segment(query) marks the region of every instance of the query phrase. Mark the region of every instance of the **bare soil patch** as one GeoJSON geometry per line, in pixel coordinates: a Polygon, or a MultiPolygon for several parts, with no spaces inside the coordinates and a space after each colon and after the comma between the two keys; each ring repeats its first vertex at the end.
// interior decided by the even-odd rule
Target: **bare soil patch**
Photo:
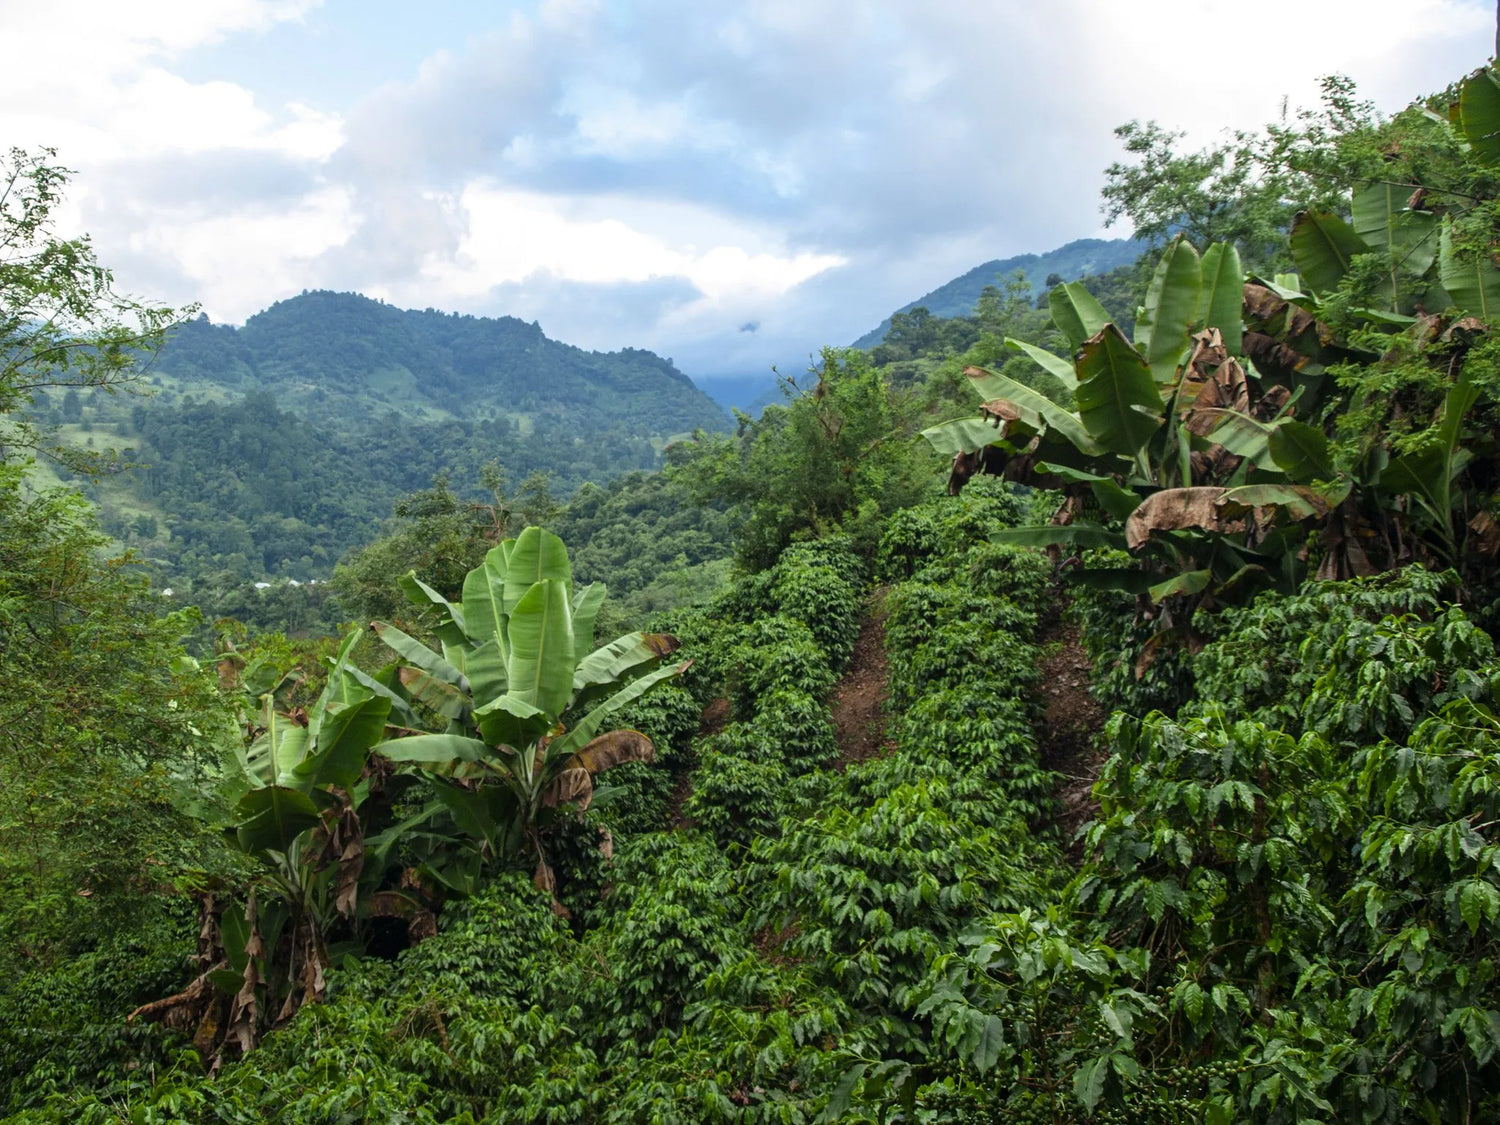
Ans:
{"type": "Polygon", "coordinates": [[[851,763],[886,755],[895,748],[894,741],[887,737],[885,706],[888,695],[888,661],[884,646],[884,625],[886,614],[883,608],[886,588],[874,592],[867,604],[867,611],[846,672],[834,689],[830,707],[840,754],[834,768],[843,770],[851,763]]]}

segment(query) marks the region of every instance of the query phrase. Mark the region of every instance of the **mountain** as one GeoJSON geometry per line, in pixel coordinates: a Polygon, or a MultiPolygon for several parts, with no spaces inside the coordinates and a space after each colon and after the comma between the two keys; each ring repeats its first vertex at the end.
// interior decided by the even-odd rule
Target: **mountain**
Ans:
{"type": "MultiPolygon", "coordinates": [[[[1018,269],[1023,272],[1034,296],[1040,293],[1047,277],[1057,273],[1065,282],[1089,275],[1106,273],[1118,267],[1132,264],[1150,245],[1142,240],[1080,239],[1043,254],[1026,254],[984,263],[897,310],[901,314],[917,307],[926,307],[934,316],[947,318],[971,315],[985,286],[1000,284],[1018,269]]],[[[879,326],[854,342],[854,348],[871,348],[881,343],[892,324],[888,316],[879,326]]]]}
{"type": "Polygon", "coordinates": [[[176,329],[149,367],[150,398],[90,393],[46,409],[63,439],[86,448],[123,450],[134,468],[96,482],[76,482],[98,504],[104,528],[170,579],[221,572],[241,578],[326,578],[345,551],[373,540],[398,499],[442,479],[462,498],[495,503],[481,483],[492,465],[506,483],[507,501],[545,508],[590,480],[601,484],[629,471],[657,469],[670,438],[699,428],[727,430],[729,416],[668,361],[644,349],[596,353],[548,339],[538,325],[510,317],[488,318],[406,310],[348,293],[309,292],[273,305],[237,328],[199,318],[176,329]]]}
{"type": "Polygon", "coordinates": [[[529,424],[540,416],[565,417],[583,432],[622,425],[638,433],[663,437],[700,428],[722,429],[729,423],[723,410],[668,361],[648,351],[629,348],[610,353],[591,352],[547,338],[538,325],[510,317],[491,318],[401,309],[356,294],[314,291],[278,303],[250,318],[242,328],[213,324],[204,316],[179,328],[157,358],[156,372],[186,382],[206,382],[235,393],[269,391],[281,407],[313,416],[347,416],[349,412],[392,409],[403,416],[425,420],[515,417],[529,424]]]}

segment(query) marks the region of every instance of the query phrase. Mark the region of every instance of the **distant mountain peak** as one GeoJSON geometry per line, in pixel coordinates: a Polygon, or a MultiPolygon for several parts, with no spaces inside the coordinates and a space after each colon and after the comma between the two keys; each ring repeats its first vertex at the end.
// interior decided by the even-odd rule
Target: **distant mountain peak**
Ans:
{"type": "MultiPolygon", "coordinates": [[[[1047,277],[1055,273],[1067,282],[1084,276],[1106,273],[1123,265],[1131,264],[1148,249],[1148,243],[1140,240],[1087,238],[1073,241],[1043,254],[1030,253],[984,263],[896,310],[902,314],[918,307],[925,307],[935,316],[947,318],[972,315],[985,286],[1003,284],[1005,279],[1018,270],[1023,272],[1034,296],[1039,294],[1047,277]]],[[[891,326],[891,318],[887,317],[878,327],[856,340],[852,346],[867,349],[881,344],[891,326]]]]}

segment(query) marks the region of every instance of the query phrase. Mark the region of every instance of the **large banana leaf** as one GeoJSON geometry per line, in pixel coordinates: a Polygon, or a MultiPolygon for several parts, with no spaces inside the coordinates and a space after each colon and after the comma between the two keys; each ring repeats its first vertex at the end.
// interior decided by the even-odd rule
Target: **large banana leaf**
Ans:
{"type": "Polygon", "coordinates": [[[1054,288],[1049,296],[1049,308],[1054,322],[1075,351],[1111,321],[1109,315],[1089,291],[1079,282],[1071,282],[1054,288]]]}
{"type": "Polygon", "coordinates": [[[1181,360],[1188,346],[1190,328],[1197,320],[1203,284],[1202,264],[1195,248],[1180,235],[1170,245],[1158,265],[1148,289],[1142,310],[1135,327],[1135,348],[1143,355],[1156,383],[1161,386],[1173,383],[1181,360]]]}
{"type": "Polygon", "coordinates": [[[573,676],[574,691],[580,691],[590,686],[615,682],[627,673],[643,664],[671,655],[680,646],[675,637],[667,634],[636,632],[620,637],[596,650],[579,662],[573,676]]]}
{"type": "Polygon", "coordinates": [[[410,727],[417,725],[418,719],[408,700],[391,687],[354,666],[350,666],[344,670],[353,680],[368,691],[389,701],[393,712],[403,725],[410,727]]]}
{"type": "MultiPolygon", "coordinates": [[[[569,589],[561,579],[549,577],[536,581],[512,607],[509,623],[510,655],[508,667],[508,693],[552,716],[560,715],[571,698],[575,663],[569,589]]],[[[520,546],[512,554],[510,575],[515,575],[520,546]]]]}
{"type": "Polygon", "coordinates": [[[249,791],[235,806],[236,834],[240,847],[248,853],[267,851],[286,852],[294,840],[305,831],[321,823],[320,808],[329,808],[336,802],[328,794],[316,790],[309,794],[284,786],[267,786],[249,791]]]}
{"type": "Polygon", "coordinates": [[[1485,163],[1492,165],[1500,163],[1500,82],[1492,69],[1486,68],[1466,79],[1462,87],[1459,103],[1460,128],[1476,156],[1485,163]]]}
{"type": "Polygon", "coordinates": [[[444,643],[460,647],[466,643],[467,639],[465,619],[461,608],[452,604],[443,596],[416,576],[415,570],[398,578],[397,582],[410,603],[420,607],[434,606],[440,610],[439,619],[433,631],[444,643]]]}
{"type": "Polygon", "coordinates": [[[385,741],[374,747],[374,752],[379,753],[391,761],[427,765],[451,766],[461,763],[484,761],[490,754],[490,746],[476,739],[450,734],[426,734],[385,741]]]}
{"type": "Polygon", "coordinates": [[[1098,446],[1139,462],[1146,446],[1161,425],[1162,400],[1160,391],[1147,363],[1112,323],[1083,345],[1078,362],[1080,384],[1075,394],[1079,419],[1089,435],[1098,446]]]}
{"type": "Polygon", "coordinates": [[[1163,489],[1145,498],[1126,522],[1125,537],[1128,548],[1133,550],[1148,543],[1153,533],[1197,529],[1216,531],[1227,530],[1226,521],[1218,510],[1218,502],[1226,490],[1216,486],[1193,486],[1163,489]]]}
{"type": "Polygon", "coordinates": [[[362,774],[371,750],[381,739],[391,708],[391,700],[376,695],[332,711],[324,718],[313,753],[293,769],[293,775],[300,783],[299,788],[330,785],[349,790],[362,774]]]}
{"type": "Polygon", "coordinates": [[[504,609],[507,614],[514,613],[517,605],[535,583],[549,580],[557,582],[566,591],[569,601],[572,595],[572,581],[571,570],[565,546],[559,536],[534,526],[522,531],[510,549],[504,580],[504,609]]]}
{"type": "Polygon", "coordinates": [[[1126,545],[1124,536],[1099,525],[1081,521],[1065,525],[1046,525],[1000,529],[990,534],[990,542],[1011,547],[1047,547],[1057,545],[1071,545],[1083,548],[1107,548],[1124,549],[1126,545]]]}
{"type": "Polygon", "coordinates": [[[1355,190],[1352,197],[1352,217],[1354,232],[1372,249],[1389,251],[1401,268],[1417,276],[1425,273],[1435,259],[1438,248],[1436,215],[1426,211],[1413,211],[1407,206],[1416,186],[1378,182],[1364,185],[1355,190]]]}
{"type": "Polygon", "coordinates": [[[1096,456],[1105,452],[1104,448],[1093,440],[1079,417],[1069,412],[1039,392],[1006,376],[977,367],[965,368],[965,374],[978,393],[987,401],[1002,399],[1016,407],[1023,420],[1039,429],[1043,424],[1063,436],[1079,450],[1091,456],[1096,456]]]}
{"type": "Polygon", "coordinates": [[[1439,274],[1441,283],[1457,307],[1488,323],[1500,312],[1500,272],[1487,255],[1461,254],[1453,247],[1451,225],[1445,221],[1440,235],[1439,274]]]}
{"type": "Polygon", "coordinates": [[[1228,355],[1234,357],[1240,354],[1243,334],[1242,311],[1243,307],[1244,271],[1237,249],[1231,244],[1215,243],[1204,252],[1201,265],[1203,279],[1195,322],[1207,328],[1218,328],[1228,355]]]}
{"type": "Polygon", "coordinates": [[[486,743],[496,746],[506,746],[519,749],[528,746],[547,732],[553,723],[553,716],[514,695],[506,694],[493,700],[474,714],[486,743]]]}
{"type": "Polygon", "coordinates": [[[349,698],[344,689],[350,683],[344,674],[344,669],[350,665],[352,653],[362,635],[362,630],[355,627],[345,636],[333,661],[323,689],[317,702],[308,712],[307,727],[308,746],[315,745],[320,725],[331,703],[337,700],[343,701],[349,698]]]}
{"type": "Polygon", "coordinates": [[[400,681],[412,697],[446,718],[455,721],[463,721],[472,707],[469,693],[443,681],[418,668],[403,665],[399,672],[400,681]]]}
{"type": "Polygon", "coordinates": [[[1275,427],[1239,412],[1225,408],[1219,412],[1220,421],[1209,435],[1208,440],[1222,446],[1231,453],[1246,459],[1257,468],[1275,471],[1277,467],[1270,453],[1269,442],[1275,427]]]}
{"type": "Polygon", "coordinates": [[[1199,593],[1208,587],[1212,578],[1212,569],[1201,569],[1177,574],[1171,578],[1150,587],[1148,593],[1153,603],[1158,604],[1170,596],[1191,595],[1199,593]]]}
{"type": "Polygon", "coordinates": [[[1222,490],[1217,507],[1223,518],[1230,520],[1237,519],[1249,509],[1260,508],[1279,509],[1296,520],[1327,516],[1348,493],[1347,483],[1320,488],[1304,484],[1284,484],[1262,483],[1222,490]]]}
{"type": "Polygon", "coordinates": [[[590,775],[596,775],[621,764],[629,762],[651,762],[654,757],[654,747],[650,740],[642,733],[632,730],[616,730],[597,736],[574,755],[568,762],[568,766],[585,769],[590,775]]]}
{"type": "Polygon", "coordinates": [[[498,638],[492,638],[474,648],[469,654],[467,661],[467,676],[471,689],[471,697],[476,708],[480,707],[505,693],[508,688],[507,664],[498,638]]]}
{"type": "Polygon", "coordinates": [[[597,705],[568,731],[548,746],[548,760],[572,756],[585,747],[599,732],[606,721],[658,683],[682,674],[692,665],[692,659],[662,667],[636,679],[624,688],[597,705]]]}
{"type": "Polygon", "coordinates": [[[580,654],[590,652],[594,647],[596,619],[607,592],[605,584],[596,582],[574,591],[572,607],[575,658],[580,654]]]}
{"type": "Polygon", "coordinates": [[[290,786],[294,784],[295,770],[305,760],[310,740],[308,730],[285,716],[276,715],[274,725],[267,729],[273,756],[275,780],[277,784],[290,786]]]}
{"type": "Polygon", "coordinates": [[[1070,392],[1076,389],[1078,380],[1073,363],[1032,344],[1006,336],[1004,341],[1007,347],[1021,352],[1030,358],[1046,371],[1061,382],[1070,392]]]}
{"type": "Polygon", "coordinates": [[[470,689],[465,675],[444,658],[394,626],[381,621],[372,622],[372,628],[383,642],[399,655],[434,678],[451,685],[466,694],[470,689]]]}
{"type": "Polygon", "coordinates": [[[921,435],[939,455],[950,456],[960,453],[972,453],[994,443],[1001,438],[994,422],[982,417],[968,417],[952,420],[921,431],[921,435]]]}
{"type": "Polygon", "coordinates": [[[1369,247],[1347,223],[1331,212],[1303,211],[1296,216],[1290,234],[1292,256],[1303,279],[1319,294],[1334,291],[1348,269],[1354,255],[1369,252],[1369,247]]]}
{"type": "Polygon", "coordinates": [[[263,732],[246,749],[237,740],[233,743],[235,756],[250,787],[275,784],[284,762],[288,772],[301,761],[306,749],[306,729],[292,719],[278,711],[272,698],[263,696],[258,720],[263,732]]]}
{"type": "Polygon", "coordinates": [[[1328,480],[1336,475],[1330,442],[1323,431],[1304,423],[1285,420],[1271,430],[1269,438],[1269,452],[1276,464],[1294,483],[1309,483],[1316,480],[1328,480]]]}
{"type": "Polygon", "coordinates": [[[1112,518],[1124,522],[1139,504],[1142,498],[1139,493],[1121,485],[1112,479],[1104,479],[1090,483],[1090,487],[1098,503],[1112,518]]]}
{"type": "Polygon", "coordinates": [[[462,605],[467,637],[477,644],[497,638],[504,640],[506,621],[503,603],[506,568],[505,554],[498,546],[490,550],[480,566],[473,569],[465,576],[462,605]]]}

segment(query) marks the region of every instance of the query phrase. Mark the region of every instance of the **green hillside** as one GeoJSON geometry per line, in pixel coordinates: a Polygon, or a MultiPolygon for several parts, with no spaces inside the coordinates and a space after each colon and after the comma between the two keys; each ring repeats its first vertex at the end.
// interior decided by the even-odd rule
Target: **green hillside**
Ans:
{"type": "MultiPolygon", "coordinates": [[[[662,449],[674,435],[727,428],[727,414],[669,362],[647,351],[590,352],[546,338],[539,326],[508,317],[488,318],[402,310],[357,295],[315,291],[274,305],[236,329],[199,317],[173,330],[148,370],[149,396],[67,392],[34,403],[39,419],[58,425],[60,437],[93,453],[119,449],[132,467],[118,474],[73,480],[99,507],[105,529],[154,564],[166,584],[221,571],[240,578],[327,578],[342,554],[372,540],[397,499],[445,476],[460,495],[479,496],[482,470],[492,464],[512,488],[541,473],[549,490],[563,500],[585,481],[605,482],[624,472],[659,468],[662,449]]],[[[54,466],[37,468],[39,483],[57,483],[54,466]]]]}
{"type": "MultiPolygon", "coordinates": [[[[984,287],[1001,284],[1017,270],[1022,271],[1034,297],[1043,291],[1046,279],[1054,273],[1064,281],[1072,281],[1086,276],[1102,274],[1135,261],[1147,248],[1147,243],[1136,240],[1079,239],[1044,254],[1025,254],[984,263],[896,310],[901,313],[925,306],[933,316],[945,318],[972,316],[984,287]]],[[[892,326],[888,316],[880,325],[855,341],[852,346],[867,349],[880,344],[892,326]]]]}
{"type": "Polygon", "coordinates": [[[727,425],[723,411],[668,361],[648,351],[591,352],[549,339],[538,325],[510,317],[491,318],[402,309],[355,294],[314,291],[280,302],[249,318],[242,328],[212,324],[205,316],[176,329],[157,359],[156,371],[187,383],[207,382],[235,393],[271,391],[282,408],[337,418],[361,410],[391,408],[425,418],[562,417],[582,432],[622,426],[643,434],[662,436],[727,425]]]}

